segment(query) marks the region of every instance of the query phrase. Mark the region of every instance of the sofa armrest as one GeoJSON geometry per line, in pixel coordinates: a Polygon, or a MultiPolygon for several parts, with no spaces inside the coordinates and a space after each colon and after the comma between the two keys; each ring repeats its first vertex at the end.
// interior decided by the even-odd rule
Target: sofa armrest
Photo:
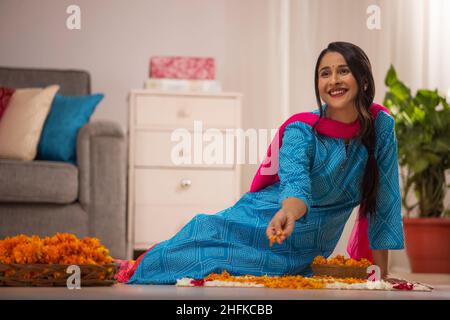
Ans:
{"type": "Polygon", "coordinates": [[[77,139],[77,160],[79,171],[79,201],[84,210],[88,212],[89,220],[89,234],[99,238],[109,249],[113,258],[126,258],[126,205],[127,175],[126,136],[118,123],[107,121],[95,121],[87,124],[80,129],[77,139]]]}

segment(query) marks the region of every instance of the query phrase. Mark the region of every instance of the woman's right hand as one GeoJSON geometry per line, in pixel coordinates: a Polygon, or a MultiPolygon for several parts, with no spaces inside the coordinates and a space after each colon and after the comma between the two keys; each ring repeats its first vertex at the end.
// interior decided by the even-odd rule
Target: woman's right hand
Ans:
{"type": "Polygon", "coordinates": [[[275,240],[280,246],[284,240],[291,235],[293,231],[295,226],[295,222],[298,218],[296,214],[291,211],[281,208],[274,216],[270,222],[266,230],[266,234],[269,240],[275,239],[275,240]]]}
{"type": "Polygon", "coordinates": [[[304,201],[298,198],[294,197],[289,197],[283,200],[281,209],[274,215],[268,226],[266,230],[266,234],[270,241],[270,245],[274,241],[281,245],[281,244],[286,238],[290,236],[294,229],[295,225],[295,221],[299,219],[307,213],[307,207],[304,201]]]}

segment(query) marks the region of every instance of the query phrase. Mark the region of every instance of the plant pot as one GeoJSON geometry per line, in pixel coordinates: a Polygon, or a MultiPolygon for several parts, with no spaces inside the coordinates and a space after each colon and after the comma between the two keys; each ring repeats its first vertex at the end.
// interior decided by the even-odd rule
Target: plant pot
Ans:
{"type": "Polygon", "coordinates": [[[406,250],[411,266],[412,272],[417,273],[450,273],[450,219],[446,218],[403,218],[405,234],[406,250]]]}

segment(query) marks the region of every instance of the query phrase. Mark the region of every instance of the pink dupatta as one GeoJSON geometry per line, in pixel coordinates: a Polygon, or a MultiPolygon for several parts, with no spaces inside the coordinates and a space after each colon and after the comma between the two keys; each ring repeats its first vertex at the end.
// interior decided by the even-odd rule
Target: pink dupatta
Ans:
{"type": "MultiPolygon", "coordinates": [[[[286,126],[293,122],[298,121],[304,122],[311,126],[319,120],[319,115],[307,112],[294,114],[281,125],[268,148],[266,156],[257,171],[253,179],[249,192],[255,192],[260,190],[279,181],[278,171],[279,159],[279,150],[281,147],[283,134],[286,126]]],[[[363,213],[364,206],[361,202],[359,209],[358,217],[356,220],[348,243],[347,250],[351,258],[359,260],[363,257],[373,262],[372,253],[369,247],[368,232],[368,222],[363,213]]],[[[349,139],[357,136],[360,126],[358,119],[351,124],[347,124],[327,118],[322,118],[316,126],[317,132],[328,137],[349,139]]],[[[383,106],[373,103],[369,109],[374,119],[376,119],[378,112],[382,110],[389,114],[389,110],[383,106]]]]}

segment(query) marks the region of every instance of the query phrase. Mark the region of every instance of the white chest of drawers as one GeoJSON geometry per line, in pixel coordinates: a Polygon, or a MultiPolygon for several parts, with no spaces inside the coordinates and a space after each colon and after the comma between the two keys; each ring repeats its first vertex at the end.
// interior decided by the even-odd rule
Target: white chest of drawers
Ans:
{"type": "Polygon", "coordinates": [[[203,151],[208,145],[208,140],[200,135],[201,140],[195,135],[213,129],[225,139],[227,130],[241,129],[241,95],[236,93],[170,93],[162,91],[144,90],[132,90],[129,97],[129,168],[128,191],[128,233],[129,255],[135,250],[143,250],[174,235],[194,216],[201,213],[213,214],[234,204],[240,196],[241,167],[234,161],[212,162],[194,161],[196,151],[200,144],[203,151]],[[190,143],[176,150],[176,154],[192,160],[190,163],[175,163],[172,154],[180,140],[171,141],[172,132],[181,130],[191,136],[190,143]],[[202,131],[193,132],[200,122],[202,131]]]}

